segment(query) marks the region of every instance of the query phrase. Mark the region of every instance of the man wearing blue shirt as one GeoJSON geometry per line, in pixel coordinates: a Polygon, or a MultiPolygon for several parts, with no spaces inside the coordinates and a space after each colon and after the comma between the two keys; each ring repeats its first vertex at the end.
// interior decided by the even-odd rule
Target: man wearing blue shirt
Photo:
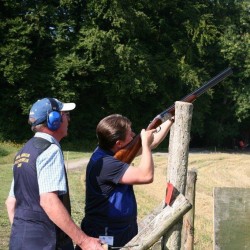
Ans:
{"type": "Polygon", "coordinates": [[[81,249],[92,250],[102,250],[100,240],[86,235],[73,221],[70,215],[71,211],[69,195],[67,174],[65,168],[63,154],[59,143],[61,139],[67,136],[68,127],[70,119],[69,112],[75,108],[75,103],[63,103],[54,98],[44,98],[34,103],[29,114],[29,122],[32,130],[35,134],[23,147],[15,156],[13,170],[13,179],[9,196],[6,201],[7,210],[12,227],[10,239],[9,250],[16,250],[70,250],[74,249],[73,240],[81,249]]]}
{"type": "MultiPolygon", "coordinates": [[[[152,183],[154,176],[154,164],[151,149],[155,148],[161,143],[168,133],[173,123],[174,119],[172,118],[163,122],[158,129],[148,130],[143,129],[140,134],[142,148],[138,154],[141,158],[137,167],[123,162],[115,158],[115,154],[122,149],[132,141],[135,135],[131,127],[131,122],[128,118],[118,114],[113,114],[102,119],[98,124],[96,129],[96,133],[98,140],[98,146],[93,153],[88,164],[86,171],[86,186],[85,215],[82,221],[81,226],[82,230],[92,237],[98,237],[109,246],[118,249],[122,247],[126,244],[138,233],[137,216],[137,205],[133,185],[146,184],[152,183]]],[[[76,246],[76,250],[80,249],[76,246]]]]}

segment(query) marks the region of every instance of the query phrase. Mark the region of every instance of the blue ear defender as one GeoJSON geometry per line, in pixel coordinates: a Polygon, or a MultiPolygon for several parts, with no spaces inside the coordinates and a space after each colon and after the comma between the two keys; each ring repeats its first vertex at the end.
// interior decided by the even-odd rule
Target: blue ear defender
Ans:
{"type": "Polygon", "coordinates": [[[50,130],[54,131],[58,130],[62,121],[62,119],[59,108],[58,103],[52,98],[48,98],[50,102],[52,107],[52,111],[47,115],[47,126],[50,130]]]}

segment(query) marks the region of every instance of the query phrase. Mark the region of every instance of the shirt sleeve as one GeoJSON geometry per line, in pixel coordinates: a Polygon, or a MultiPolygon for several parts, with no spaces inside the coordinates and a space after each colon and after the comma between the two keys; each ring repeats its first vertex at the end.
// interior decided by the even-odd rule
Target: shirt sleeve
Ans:
{"type": "Polygon", "coordinates": [[[9,193],[9,197],[15,197],[14,192],[14,179],[12,179],[12,181],[9,193]]]}
{"type": "Polygon", "coordinates": [[[49,148],[42,153],[37,159],[37,176],[38,180],[39,192],[40,194],[45,193],[57,191],[59,195],[65,194],[67,191],[66,179],[65,172],[64,161],[62,153],[60,149],[57,145],[53,144],[49,147],[49,148]]]}
{"type": "Polygon", "coordinates": [[[113,157],[107,157],[103,158],[103,167],[101,168],[100,179],[101,182],[111,182],[115,184],[118,184],[120,180],[128,168],[129,166],[129,164],[122,162],[118,160],[113,157]]]}

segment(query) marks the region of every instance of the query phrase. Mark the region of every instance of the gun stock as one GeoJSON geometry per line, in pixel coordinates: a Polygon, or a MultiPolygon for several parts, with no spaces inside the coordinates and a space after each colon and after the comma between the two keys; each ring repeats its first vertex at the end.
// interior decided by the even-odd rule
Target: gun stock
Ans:
{"type": "MultiPolygon", "coordinates": [[[[180,100],[181,101],[191,103],[195,101],[198,97],[217,84],[233,73],[232,69],[231,68],[227,68],[211,79],[196,90],[192,92],[180,100]]],[[[119,160],[130,164],[136,156],[139,151],[141,148],[141,140],[140,135],[137,135],[127,146],[117,152],[114,157],[119,160]]],[[[147,130],[154,129],[158,127],[160,125],[167,119],[171,117],[175,114],[175,103],[161,113],[157,115],[149,125],[148,124],[147,130]]]]}

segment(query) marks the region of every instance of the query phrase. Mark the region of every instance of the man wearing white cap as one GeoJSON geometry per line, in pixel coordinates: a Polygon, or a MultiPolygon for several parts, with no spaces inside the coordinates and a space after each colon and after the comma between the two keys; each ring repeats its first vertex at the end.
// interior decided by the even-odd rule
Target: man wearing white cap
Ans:
{"type": "Polygon", "coordinates": [[[100,250],[102,249],[99,239],[88,237],[73,221],[70,215],[71,211],[69,195],[67,174],[65,170],[63,154],[59,143],[61,139],[67,136],[68,127],[70,119],[69,112],[75,108],[75,103],[63,103],[54,98],[44,98],[34,103],[30,110],[28,122],[35,134],[23,147],[15,156],[13,170],[13,179],[9,196],[6,201],[7,210],[12,227],[9,248],[11,250],[74,250],[73,241],[84,250],[100,250]]]}

